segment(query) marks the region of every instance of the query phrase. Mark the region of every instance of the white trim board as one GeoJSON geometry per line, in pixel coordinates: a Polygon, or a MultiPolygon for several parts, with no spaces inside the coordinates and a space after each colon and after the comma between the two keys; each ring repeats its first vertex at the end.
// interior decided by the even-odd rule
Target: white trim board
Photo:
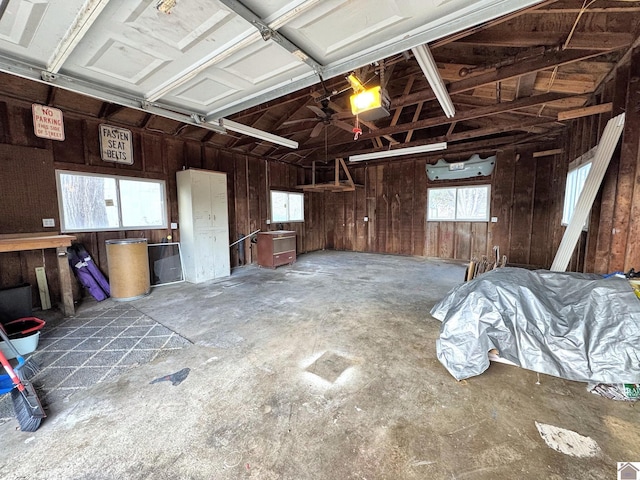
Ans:
{"type": "Polygon", "coordinates": [[[550,270],[552,271],[565,272],[590,211],[624,127],[625,114],[623,113],[608,121],[598,146],[588,175],[581,193],[578,199],[574,213],[566,229],[550,270]]]}

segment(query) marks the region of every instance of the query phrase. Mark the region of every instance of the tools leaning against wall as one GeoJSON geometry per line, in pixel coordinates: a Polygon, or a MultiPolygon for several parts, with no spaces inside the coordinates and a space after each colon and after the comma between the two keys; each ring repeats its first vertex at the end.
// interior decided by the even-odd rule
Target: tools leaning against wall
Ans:
{"type": "Polygon", "coordinates": [[[493,259],[490,260],[486,255],[483,255],[479,261],[476,257],[472,257],[465,274],[465,281],[469,281],[486,272],[499,268],[505,267],[507,264],[507,255],[500,256],[499,246],[493,246],[493,259]]]}

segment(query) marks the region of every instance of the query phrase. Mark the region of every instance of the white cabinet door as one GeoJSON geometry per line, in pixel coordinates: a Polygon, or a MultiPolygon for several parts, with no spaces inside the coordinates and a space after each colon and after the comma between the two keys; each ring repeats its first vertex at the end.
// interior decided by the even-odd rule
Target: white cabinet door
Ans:
{"type": "Polygon", "coordinates": [[[230,275],[228,208],[227,201],[227,189],[226,174],[196,169],[177,172],[181,243],[185,266],[185,277],[189,282],[198,283],[230,275]]]}
{"type": "Polygon", "coordinates": [[[228,229],[228,224],[227,192],[226,176],[218,175],[211,177],[211,204],[212,226],[217,229],[228,229]]]}
{"type": "Polygon", "coordinates": [[[210,179],[208,175],[194,174],[196,175],[192,175],[192,183],[191,187],[192,193],[193,215],[193,223],[195,229],[204,228],[209,228],[213,227],[212,211],[211,206],[212,205],[211,184],[210,179]]]}
{"type": "Polygon", "coordinates": [[[214,231],[201,229],[196,231],[193,252],[194,256],[193,260],[195,268],[195,283],[206,281],[215,278],[215,250],[214,231]]]}
{"type": "Polygon", "coordinates": [[[214,250],[214,266],[216,278],[230,275],[230,262],[228,232],[227,230],[220,229],[216,229],[213,234],[214,250]]]}

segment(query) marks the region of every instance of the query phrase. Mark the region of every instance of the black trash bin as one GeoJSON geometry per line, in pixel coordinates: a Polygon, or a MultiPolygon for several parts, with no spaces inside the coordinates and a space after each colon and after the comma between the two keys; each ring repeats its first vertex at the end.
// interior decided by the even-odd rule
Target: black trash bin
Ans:
{"type": "Polygon", "coordinates": [[[30,284],[23,284],[15,287],[0,289],[0,323],[5,323],[19,318],[32,317],[32,292],[30,284]]]}

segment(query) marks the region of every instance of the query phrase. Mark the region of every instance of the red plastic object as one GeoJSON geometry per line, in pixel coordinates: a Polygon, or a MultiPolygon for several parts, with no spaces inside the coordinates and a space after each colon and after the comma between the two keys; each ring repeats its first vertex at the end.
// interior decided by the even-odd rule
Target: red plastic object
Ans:
{"type": "Polygon", "coordinates": [[[36,317],[24,317],[5,323],[3,326],[6,333],[10,338],[20,338],[38,331],[42,329],[45,325],[45,321],[36,317]]]}

